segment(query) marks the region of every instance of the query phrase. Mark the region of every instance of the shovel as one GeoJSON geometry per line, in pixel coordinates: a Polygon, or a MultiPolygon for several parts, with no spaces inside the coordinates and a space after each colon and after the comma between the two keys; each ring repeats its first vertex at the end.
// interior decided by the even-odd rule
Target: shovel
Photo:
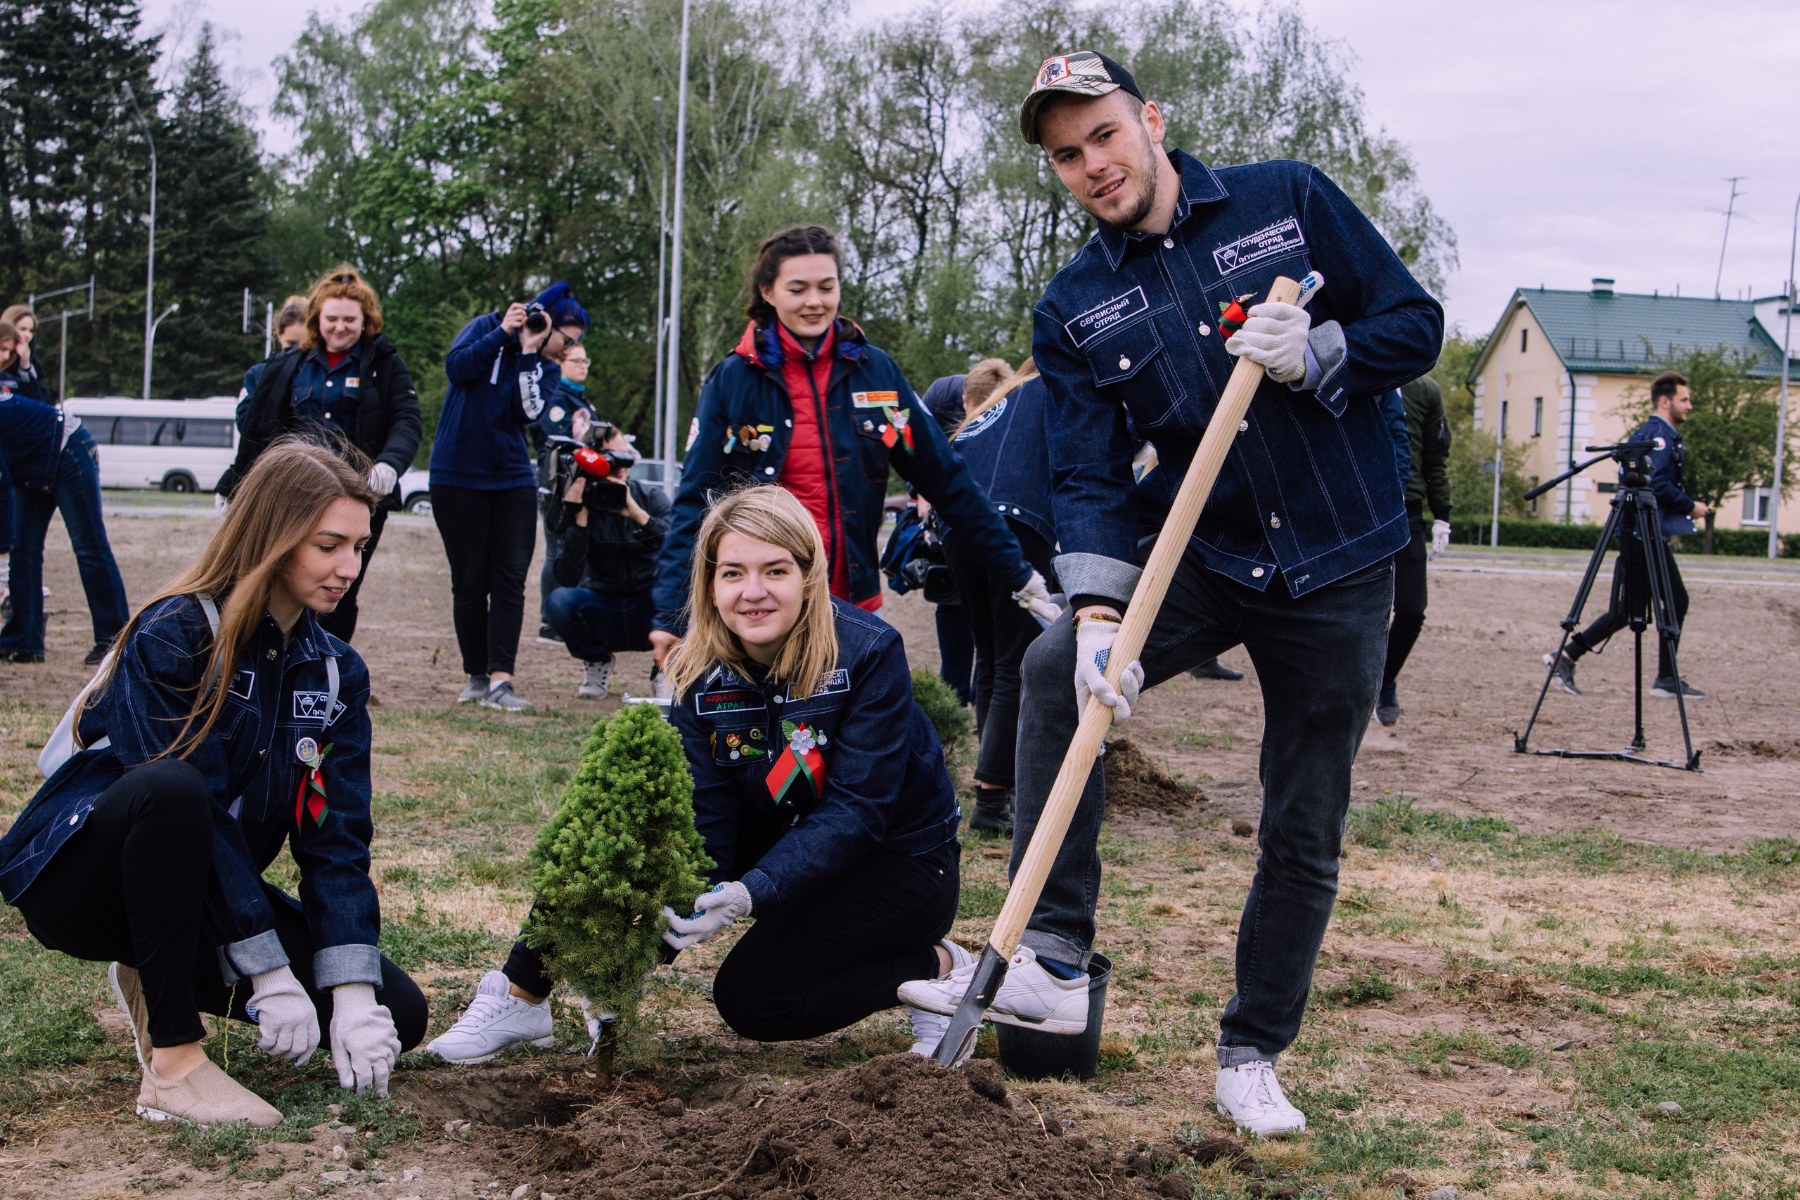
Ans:
{"type": "MultiPolygon", "coordinates": [[[[935,1052],[936,1061],[949,1067],[963,1057],[1004,979],[1007,967],[1039,898],[1046,877],[1061,846],[1112,719],[1112,709],[1090,696],[989,940],[977,964],[969,986],[935,1052]]],[[[1109,655],[1106,679],[1116,689],[1124,669],[1139,658],[1185,548],[1265,371],[1248,358],[1239,358],[1148,558],[1109,655]]],[[[1323,276],[1313,271],[1301,284],[1283,276],[1274,280],[1267,301],[1303,305],[1323,284],[1323,276]]]]}

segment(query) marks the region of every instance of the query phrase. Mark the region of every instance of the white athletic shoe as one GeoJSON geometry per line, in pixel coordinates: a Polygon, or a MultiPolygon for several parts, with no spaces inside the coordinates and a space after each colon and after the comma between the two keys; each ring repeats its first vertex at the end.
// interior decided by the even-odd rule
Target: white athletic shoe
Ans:
{"type": "Polygon", "coordinates": [[[548,999],[538,1004],[532,1004],[509,993],[509,981],[502,971],[490,971],[481,980],[474,1000],[454,1026],[428,1044],[424,1049],[448,1062],[471,1065],[488,1062],[508,1046],[519,1043],[545,1048],[553,1043],[553,1019],[548,999]]]}
{"type": "MultiPolygon", "coordinates": [[[[1071,980],[1058,979],[1039,964],[1032,949],[1020,946],[1010,961],[1005,977],[985,1016],[990,1020],[1052,1034],[1074,1035],[1084,1033],[1087,1025],[1089,976],[1083,974],[1071,980]]],[[[898,988],[898,996],[905,1005],[948,1016],[954,1013],[970,983],[978,963],[972,959],[942,979],[909,981],[898,988]]]]}
{"type": "Polygon", "coordinates": [[[1241,1132],[1267,1138],[1297,1135],[1306,1130],[1306,1117],[1287,1100],[1271,1063],[1259,1060],[1219,1070],[1216,1079],[1216,1098],[1218,1111],[1233,1121],[1241,1132]]]}
{"type": "MultiPolygon", "coordinates": [[[[904,1009],[911,1023],[915,1041],[909,1052],[924,1057],[933,1057],[950,1024],[950,1016],[906,1004],[904,1009]]],[[[948,952],[952,961],[952,974],[959,968],[972,965],[977,961],[965,948],[945,938],[940,943],[948,952]]],[[[972,1040],[966,1053],[961,1055],[953,1065],[960,1065],[973,1051],[972,1040]]]]}
{"type": "Polygon", "coordinates": [[[613,664],[613,659],[584,661],[583,681],[578,687],[577,696],[585,698],[605,698],[608,694],[608,687],[613,664]]]}

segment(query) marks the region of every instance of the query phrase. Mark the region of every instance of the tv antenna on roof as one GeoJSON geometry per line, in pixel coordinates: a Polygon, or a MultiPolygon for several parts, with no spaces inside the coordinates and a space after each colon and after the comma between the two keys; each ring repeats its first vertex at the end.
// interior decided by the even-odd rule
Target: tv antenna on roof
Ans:
{"type": "Polygon", "coordinates": [[[1732,187],[1725,216],[1725,230],[1722,238],[1719,262],[1715,278],[1715,299],[1719,299],[1721,295],[1720,289],[1727,242],[1729,235],[1729,229],[1735,205],[1735,199],[1741,194],[1736,185],[1747,177],[1737,176],[1727,178],[1732,187]]]}

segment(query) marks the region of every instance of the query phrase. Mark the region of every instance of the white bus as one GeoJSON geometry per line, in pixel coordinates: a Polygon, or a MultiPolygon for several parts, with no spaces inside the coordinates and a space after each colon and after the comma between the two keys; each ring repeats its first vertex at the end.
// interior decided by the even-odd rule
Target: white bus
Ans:
{"type": "Polygon", "coordinates": [[[100,485],[104,488],[157,488],[170,492],[212,491],[235,456],[238,438],[235,420],[236,398],[221,397],[189,400],[146,400],[119,398],[71,398],[64,403],[65,411],[79,417],[99,446],[100,485]]]}

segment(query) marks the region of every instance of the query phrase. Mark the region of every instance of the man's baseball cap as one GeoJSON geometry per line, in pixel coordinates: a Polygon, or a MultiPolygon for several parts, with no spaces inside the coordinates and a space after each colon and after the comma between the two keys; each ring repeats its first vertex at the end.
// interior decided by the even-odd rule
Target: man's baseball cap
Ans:
{"type": "Polygon", "coordinates": [[[1039,67],[1031,89],[1023,102],[1020,113],[1020,131],[1028,144],[1040,144],[1036,129],[1038,111],[1044,102],[1059,93],[1095,98],[1121,89],[1142,102],[1144,97],[1130,72],[1111,58],[1097,51],[1083,50],[1046,59],[1039,67]]]}

